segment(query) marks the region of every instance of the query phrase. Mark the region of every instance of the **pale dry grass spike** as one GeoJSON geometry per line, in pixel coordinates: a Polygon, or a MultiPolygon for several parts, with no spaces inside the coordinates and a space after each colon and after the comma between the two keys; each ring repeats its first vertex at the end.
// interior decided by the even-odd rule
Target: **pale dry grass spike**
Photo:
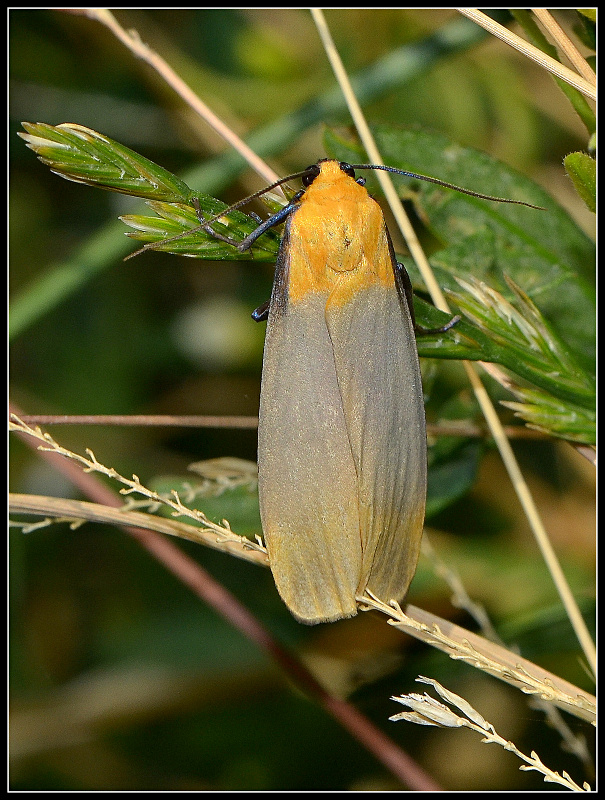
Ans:
{"type": "MultiPolygon", "coordinates": [[[[422,553],[429,561],[436,576],[442,579],[451,590],[450,601],[454,607],[465,610],[476,622],[483,636],[488,640],[514,653],[521,654],[518,648],[503,641],[497,632],[484,606],[474,601],[468,592],[460,575],[438,557],[425,530],[422,543],[422,553]]],[[[529,706],[543,713],[552,727],[560,734],[562,747],[576,756],[590,771],[594,771],[594,764],[584,736],[575,733],[567,723],[559,709],[554,705],[536,695],[530,695],[527,701],[529,706]]]]}
{"type": "Polygon", "coordinates": [[[38,428],[32,428],[13,413],[9,429],[30,436],[43,443],[37,449],[57,454],[76,462],[87,472],[96,472],[115,480],[125,486],[119,493],[126,495],[137,494],[144,498],[144,505],[153,507],[162,505],[170,508],[173,517],[185,516],[190,518],[203,527],[193,526],[130,510],[136,502],[121,509],[112,508],[96,504],[53,498],[41,498],[36,503],[33,496],[28,503],[28,495],[16,495],[13,499],[13,504],[19,503],[15,510],[32,513],[45,513],[54,519],[87,519],[150,529],[198,542],[222,550],[241,551],[241,558],[267,564],[266,550],[263,545],[233,533],[228,523],[222,525],[212,522],[200,511],[188,507],[182,502],[178,492],[173,491],[171,497],[163,495],[144,486],[136,474],[127,479],[114,469],[99,462],[91,450],[87,449],[87,457],[78,454],[60,445],[47,433],[38,428]],[[250,552],[256,552],[257,556],[250,558],[250,552]]]}
{"type": "Polygon", "coordinates": [[[411,605],[406,606],[405,613],[395,601],[387,604],[368,593],[358,598],[363,610],[378,610],[389,617],[389,624],[441,650],[455,660],[463,661],[519,689],[525,694],[532,695],[548,701],[571,714],[594,724],[596,717],[596,698],[588,693],[531,662],[490,641],[433,614],[411,605]]]}
{"type": "Polygon", "coordinates": [[[513,753],[525,763],[519,768],[524,771],[536,771],[542,774],[545,782],[558,784],[569,790],[576,791],[593,791],[586,781],[581,787],[565,771],[561,774],[548,768],[534,751],[528,756],[521,752],[512,741],[507,740],[498,734],[494,727],[462,697],[446,689],[436,680],[419,676],[417,682],[430,685],[446,703],[441,703],[425,692],[423,695],[416,693],[392,697],[391,699],[412,709],[389,717],[393,721],[403,720],[417,724],[446,728],[456,728],[465,727],[482,735],[482,742],[489,744],[496,744],[513,753]]]}

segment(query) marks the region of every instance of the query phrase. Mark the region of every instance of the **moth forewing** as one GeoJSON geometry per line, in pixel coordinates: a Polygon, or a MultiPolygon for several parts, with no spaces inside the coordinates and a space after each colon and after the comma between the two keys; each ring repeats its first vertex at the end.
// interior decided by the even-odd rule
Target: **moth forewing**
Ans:
{"type": "Polygon", "coordinates": [[[298,620],[311,624],[354,615],[357,610],[356,596],[368,589],[385,601],[402,599],[414,574],[422,531],[426,486],[426,443],[422,391],[413,328],[407,305],[396,290],[394,260],[380,207],[335,161],[320,162],[320,172],[291,213],[280,250],[265,342],[259,428],[259,489],[262,524],[276,585],[287,606],[298,620]]]}

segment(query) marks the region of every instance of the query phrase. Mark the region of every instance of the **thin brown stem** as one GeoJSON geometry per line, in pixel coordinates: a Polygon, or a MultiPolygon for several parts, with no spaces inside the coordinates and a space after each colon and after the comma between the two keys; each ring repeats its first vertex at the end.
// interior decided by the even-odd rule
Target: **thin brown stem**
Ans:
{"type": "MultiPolygon", "coordinates": [[[[252,429],[258,428],[258,417],[252,416],[167,415],[75,415],[29,414],[18,416],[29,425],[97,425],[120,426],[223,428],[252,429]]],[[[487,428],[463,420],[451,422],[427,423],[427,432],[429,436],[457,436],[473,438],[486,438],[491,435],[487,428]]],[[[510,438],[525,439],[540,439],[545,440],[550,438],[547,434],[519,425],[511,425],[503,428],[510,438]]]]}

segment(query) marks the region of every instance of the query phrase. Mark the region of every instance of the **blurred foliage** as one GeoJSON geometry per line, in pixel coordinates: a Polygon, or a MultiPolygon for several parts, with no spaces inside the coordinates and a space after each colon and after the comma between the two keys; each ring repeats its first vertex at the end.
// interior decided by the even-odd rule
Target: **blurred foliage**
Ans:
{"type": "Polygon", "coordinates": [[[570,177],[578,193],[585,203],[590,211],[596,212],[596,161],[589,155],[585,153],[578,152],[571,153],[564,159],[564,163],[566,171],[570,177]]]}
{"type": "MultiPolygon", "coordinates": [[[[29,413],[136,413],[257,414],[263,330],[247,316],[271,294],[271,264],[183,259],[155,251],[122,263],[133,248],[116,216],[142,213],[141,201],[63,181],[41,166],[16,135],[22,120],[76,123],[102,132],[177,174],[190,186],[232,203],[259,187],[230,156],[218,158],[224,147],[151,72],[99,26],[81,16],[41,10],[10,10],[10,290],[15,301],[38,286],[37,313],[21,323],[10,352],[11,398],[29,413]]],[[[11,530],[11,597],[10,640],[12,788],[26,790],[156,789],[175,790],[399,790],[399,783],[328,717],[287,685],[270,661],[118,530],[87,526],[74,533],[63,527],[26,535],[11,530]]],[[[561,167],[566,154],[586,152],[590,117],[540,69],[447,10],[350,9],[326,14],[343,59],[360,82],[365,108],[373,124],[420,127],[496,157],[544,187],[584,230],[576,242],[593,235],[593,219],[561,167]]],[[[454,741],[385,721],[394,712],[388,696],[409,691],[417,674],[430,674],[464,696],[523,750],[536,749],[545,763],[578,779],[591,778],[519,694],[396,633],[371,613],[318,629],[297,625],[280,602],[268,571],[186,543],[179,544],[231,590],[283,641],[298,649],[324,683],[347,695],[448,789],[542,789],[541,776],[519,772],[514,758],[485,748],[456,755],[454,741]]],[[[134,27],[218,113],[255,139],[283,176],[323,157],[325,126],[349,125],[308,11],[294,9],[116,11],[124,27],[134,27]]],[[[471,596],[485,604],[497,627],[523,645],[523,654],[573,682],[593,690],[578,661],[577,645],[497,459],[484,441],[449,436],[430,442],[432,515],[440,557],[459,570],[471,596]]],[[[592,478],[587,465],[569,446],[544,441],[514,444],[571,583],[591,619],[594,563],[592,478]]],[[[149,482],[157,475],[186,475],[189,462],[225,456],[255,459],[254,431],[61,427],[52,434],[78,452],[90,446],[101,460],[149,482]]],[[[456,364],[426,359],[423,368],[428,419],[481,421],[456,364]]],[[[583,293],[552,292],[551,319],[527,282],[511,274],[588,366],[593,318],[577,309],[583,293]]],[[[74,490],[18,442],[11,442],[11,489],[68,496],[74,490]]],[[[473,622],[448,604],[448,590],[423,559],[408,599],[466,626],[473,622]]],[[[212,514],[258,526],[254,504],[242,490],[233,498],[213,498],[212,514]]],[[[431,252],[438,252],[439,229],[423,224],[431,193],[420,188],[411,201],[421,238],[431,252]]],[[[463,236],[455,246],[489,272],[494,250],[474,249],[463,236]]],[[[408,168],[447,179],[450,152],[438,163],[407,163],[408,168]]],[[[590,19],[565,11],[558,18],[589,33],[590,19]]],[[[469,175],[463,185],[489,193],[487,179],[469,175]]],[[[590,263],[584,260],[578,273],[591,285],[590,263]]],[[[490,384],[495,400],[510,400],[510,394],[490,384]]],[[[442,274],[450,279],[448,253],[441,251],[442,274]]],[[[559,216],[536,224],[560,226],[559,216]]],[[[579,270],[561,254],[561,267],[579,270]]],[[[491,287],[512,297],[505,283],[491,287]]]]}

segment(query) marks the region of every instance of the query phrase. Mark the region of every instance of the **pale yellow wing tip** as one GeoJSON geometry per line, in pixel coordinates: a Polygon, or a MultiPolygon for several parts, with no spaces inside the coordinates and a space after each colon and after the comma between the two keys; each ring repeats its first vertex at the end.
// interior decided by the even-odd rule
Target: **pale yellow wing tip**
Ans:
{"type": "Polygon", "coordinates": [[[326,623],[335,622],[341,619],[350,618],[356,616],[358,612],[358,608],[356,603],[351,606],[344,608],[325,610],[327,609],[301,610],[296,608],[296,604],[289,602],[282,598],[291,613],[297,621],[306,625],[314,625],[322,623],[326,623]]]}

